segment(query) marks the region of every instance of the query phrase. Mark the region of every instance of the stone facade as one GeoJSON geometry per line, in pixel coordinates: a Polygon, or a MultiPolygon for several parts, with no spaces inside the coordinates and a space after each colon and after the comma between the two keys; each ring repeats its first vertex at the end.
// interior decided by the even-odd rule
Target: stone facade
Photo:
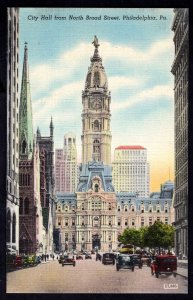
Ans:
{"type": "MultiPolygon", "coordinates": [[[[19,14],[19,8],[7,8],[7,33],[5,45],[7,45],[5,60],[7,64],[7,83],[6,81],[7,89],[5,86],[6,93],[7,113],[7,125],[6,123],[7,131],[7,149],[6,188],[7,192],[6,207],[6,244],[10,251],[18,253],[19,251],[19,175],[19,117],[19,92],[18,88],[19,82],[19,14]]],[[[1,78],[1,96],[2,98],[3,84],[5,78],[1,78]]],[[[2,51],[1,52],[1,68],[3,60],[2,51]]],[[[2,43],[4,43],[2,38],[1,36],[2,43]]],[[[1,147],[2,146],[2,139],[1,142],[1,147]]]]}
{"type": "Polygon", "coordinates": [[[173,10],[175,14],[174,17],[172,27],[174,34],[175,58],[172,67],[172,72],[174,76],[174,97],[175,119],[175,195],[174,199],[175,219],[174,225],[176,230],[175,235],[175,241],[176,255],[188,257],[188,73],[189,51],[189,10],[184,8],[177,8],[173,10]]]}
{"type": "Polygon", "coordinates": [[[150,197],[144,198],[140,197],[134,193],[123,192],[114,194],[105,191],[101,185],[103,180],[93,174],[88,192],[66,193],[57,193],[56,226],[61,232],[61,242],[60,251],[75,249],[79,250],[83,249],[90,250],[95,248],[96,246],[103,251],[116,250],[119,244],[118,239],[119,235],[123,233],[124,229],[129,228],[134,228],[138,229],[144,226],[150,226],[157,220],[161,221],[166,224],[172,224],[174,218],[173,213],[173,191],[174,187],[173,183],[169,181],[163,184],[159,193],[152,193],[150,197]],[[99,187],[96,191],[96,183],[99,187]]]}
{"type": "Polygon", "coordinates": [[[54,241],[53,236],[55,220],[55,186],[54,163],[54,128],[52,119],[51,117],[50,126],[50,136],[45,137],[41,136],[40,129],[37,129],[37,135],[36,139],[40,150],[41,168],[41,201],[43,217],[43,224],[45,228],[46,232],[47,240],[45,248],[44,247],[43,252],[49,254],[53,253],[54,249],[54,241]]]}
{"type": "Polygon", "coordinates": [[[19,138],[20,142],[19,147],[19,156],[20,160],[19,165],[19,193],[20,197],[19,218],[19,243],[20,253],[31,254],[37,253],[38,254],[41,252],[40,245],[43,245],[44,228],[43,227],[42,209],[40,195],[40,160],[39,145],[37,144],[33,135],[32,112],[29,75],[28,58],[28,49],[26,43],[24,51],[24,56],[22,80],[21,91],[19,114],[19,138]]]}
{"type": "Polygon", "coordinates": [[[110,120],[111,115],[110,112],[110,108],[111,98],[110,93],[108,90],[108,86],[106,74],[104,68],[102,64],[102,60],[98,53],[98,49],[99,45],[97,41],[95,44],[95,49],[93,57],[91,59],[91,65],[88,70],[86,78],[85,88],[82,94],[82,102],[83,106],[82,117],[82,134],[81,138],[82,142],[82,163],[85,164],[89,161],[103,161],[104,165],[109,165],[111,162],[111,143],[110,120]]]}

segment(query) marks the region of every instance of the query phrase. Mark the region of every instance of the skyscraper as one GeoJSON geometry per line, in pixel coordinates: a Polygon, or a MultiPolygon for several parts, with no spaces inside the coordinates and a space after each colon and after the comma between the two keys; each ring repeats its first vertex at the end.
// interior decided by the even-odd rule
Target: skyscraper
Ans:
{"type": "Polygon", "coordinates": [[[113,184],[117,193],[122,191],[126,192],[135,193],[140,197],[149,197],[149,187],[150,183],[149,172],[149,164],[147,160],[147,149],[141,146],[120,146],[115,149],[114,153],[113,172],[113,184]]]}
{"type": "MultiPolygon", "coordinates": [[[[7,96],[6,94],[7,100],[7,155],[7,201],[6,224],[6,238],[7,248],[13,249],[11,251],[19,252],[19,181],[18,177],[19,173],[19,92],[18,88],[19,70],[19,8],[7,8],[7,35],[6,39],[7,49],[7,96]]],[[[3,39],[2,42],[3,45],[3,39]]]]}
{"type": "Polygon", "coordinates": [[[171,71],[174,76],[174,97],[175,119],[175,189],[174,194],[175,224],[175,246],[177,255],[183,255],[187,257],[188,253],[188,79],[189,35],[189,10],[186,8],[177,8],[173,10],[175,14],[173,20],[172,29],[174,32],[174,36],[175,56],[171,71]]]}
{"type": "Polygon", "coordinates": [[[64,145],[63,149],[56,149],[55,154],[55,166],[56,170],[55,172],[56,188],[56,192],[75,192],[77,188],[77,159],[76,140],[76,135],[70,132],[64,135],[64,145]]]}

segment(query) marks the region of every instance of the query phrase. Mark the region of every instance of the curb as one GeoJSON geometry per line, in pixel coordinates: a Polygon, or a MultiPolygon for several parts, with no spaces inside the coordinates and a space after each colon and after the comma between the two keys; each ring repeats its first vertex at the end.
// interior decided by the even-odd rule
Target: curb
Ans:
{"type": "Polygon", "coordinates": [[[178,275],[185,278],[186,279],[188,279],[188,277],[189,276],[185,275],[179,273],[175,273],[178,275]]]}

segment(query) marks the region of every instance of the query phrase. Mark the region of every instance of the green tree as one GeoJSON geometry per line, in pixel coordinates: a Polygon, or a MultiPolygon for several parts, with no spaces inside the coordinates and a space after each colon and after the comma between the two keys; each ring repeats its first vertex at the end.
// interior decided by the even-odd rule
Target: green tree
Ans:
{"type": "Polygon", "coordinates": [[[155,222],[153,225],[149,226],[147,230],[144,234],[144,246],[149,246],[147,247],[153,248],[158,247],[160,253],[160,247],[168,248],[168,249],[174,245],[174,229],[172,226],[172,225],[165,224],[159,221],[155,221],[155,222]]]}
{"type": "Polygon", "coordinates": [[[119,241],[124,244],[127,245],[125,244],[130,244],[136,246],[140,246],[141,244],[141,235],[140,231],[134,228],[126,228],[123,233],[119,238],[119,241]]]}

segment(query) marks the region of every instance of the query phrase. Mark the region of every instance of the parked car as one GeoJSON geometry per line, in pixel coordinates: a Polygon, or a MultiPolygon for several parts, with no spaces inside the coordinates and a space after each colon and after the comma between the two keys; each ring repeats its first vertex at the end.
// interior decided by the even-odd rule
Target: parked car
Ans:
{"type": "Polygon", "coordinates": [[[177,267],[177,257],[173,255],[157,255],[151,264],[151,274],[153,275],[155,274],[157,279],[161,274],[163,274],[172,275],[172,273],[174,277],[176,277],[177,267]]]}
{"type": "Polygon", "coordinates": [[[132,269],[130,270],[134,271],[135,265],[133,256],[128,254],[119,254],[118,258],[117,259],[116,266],[116,270],[119,271],[121,269],[132,269]]]}
{"type": "Polygon", "coordinates": [[[139,254],[134,254],[132,255],[133,257],[135,266],[138,266],[141,270],[143,263],[142,262],[141,255],[139,254]]]}
{"type": "Polygon", "coordinates": [[[41,262],[41,257],[40,256],[36,256],[35,259],[35,264],[40,264],[41,262]]]}
{"type": "Polygon", "coordinates": [[[102,257],[102,262],[104,265],[109,264],[113,264],[114,266],[115,262],[115,255],[112,253],[104,253],[102,257]]]}
{"type": "Polygon", "coordinates": [[[28,256],[28,265],[31,266],[35,266],[36,262],[35,264],[35,255],[32,255],[28,256]]]}
{"type": "Polygon", "coordinates": [[[62,267],[65,265],[73,265],[75,268],[76,263],[73,256],[67,255],[66,254],[63,258],[62,263],[62,267]]]}
{"type": "Polygon", "coordinates": [[[90,253],[86,253],[88,254],[85,254],[85,259],[92,259],[92,257],[90,253]]]}
{"type": "Polygon", "coordinates": [[[77,255],[76,256],[76,260],[83,260],[83,256],[79,254],[77,255]]]}
{"type": "Polygon", "coordinates": [[[14,260],[14,267],[16,268],[23,267],[23,259],[21,255],[17,255],[14,260]]]}

